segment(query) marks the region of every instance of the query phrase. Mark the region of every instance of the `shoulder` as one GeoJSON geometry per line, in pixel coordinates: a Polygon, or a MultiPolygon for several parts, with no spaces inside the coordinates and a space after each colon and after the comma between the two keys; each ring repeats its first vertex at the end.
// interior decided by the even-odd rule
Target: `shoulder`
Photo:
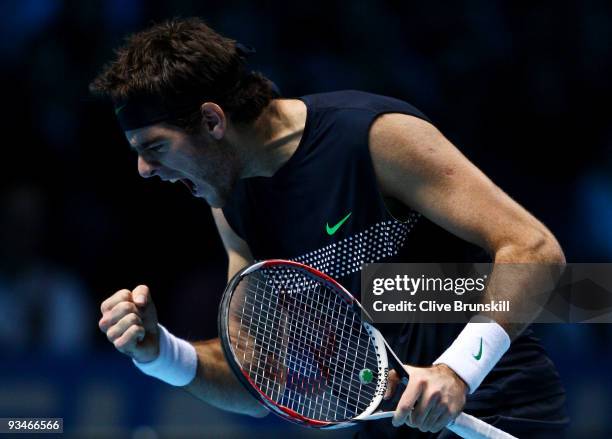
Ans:
{"type": "Polygon", "coordinates": [[[357,106],[364,101],[371,99],[378,95],[358,90],[338,90],[336,91],[326,92],[307,95],[302,97],[302,99],[324,107],[352,108],[357,106]]]}
{"type": "Polygon", "coordinates": [[[401,113],[392,112],[381,115],[375,119],[371,125],[369,132],[369,142],[371,149],[377,151],[381,149],[386,151],[399,153],[408,149],[414,148],[442,140],[442,135],[438,129],[429,121],[413,115],[401,113]]]}
{"type": "Polygon", "coordinates": [[[450,144],[436,127],[428,121],[413,115],[397,113],[386,113],[375,119],[370,128],[368,142],[372,160],[382,192],[388,194],[397,192],[397,185],[393,183],[394,189],[389,187],[391,182],[401,181],[405,184],[412,180],[416,181],[426,175],[430,178],[445,172],[445,162],[455,153],[448,148],[450,144]]]}
{"type": "Polygon", "coordinates": [[[426,116],[414,106],[407,102],[396,98],[358,90],[342,90],[336,91],[303,96],[301,99],[311,106],[321,109],[356,110],[363,110],[377,115],[391,112],[395,112],[414,115],[427,120],[426,116]]]}

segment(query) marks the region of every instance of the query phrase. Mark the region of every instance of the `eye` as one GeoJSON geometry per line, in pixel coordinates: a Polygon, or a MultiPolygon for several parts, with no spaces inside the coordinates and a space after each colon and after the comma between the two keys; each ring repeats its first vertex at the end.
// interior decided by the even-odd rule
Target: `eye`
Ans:
{"type": "Polygon", "coordinates": [[[150,153],[158,153],[162,151],[165,146],[164,144],[160,144],[147,148],[147,150],[146,151],[150,153]]]}

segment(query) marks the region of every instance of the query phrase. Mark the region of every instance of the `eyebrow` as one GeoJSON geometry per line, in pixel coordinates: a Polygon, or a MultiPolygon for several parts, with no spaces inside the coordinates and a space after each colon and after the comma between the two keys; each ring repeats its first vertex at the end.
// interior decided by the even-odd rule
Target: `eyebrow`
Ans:
{"type": "Polygon", "coordinates": [[[137,145],[138,146],[132,146],[130,143],[130,149],[135,150],[133,151],[145,150],[152,145],[161,141],[162,141],[166,140],[161,136],[156,136],[151,139],[137,145]]]}

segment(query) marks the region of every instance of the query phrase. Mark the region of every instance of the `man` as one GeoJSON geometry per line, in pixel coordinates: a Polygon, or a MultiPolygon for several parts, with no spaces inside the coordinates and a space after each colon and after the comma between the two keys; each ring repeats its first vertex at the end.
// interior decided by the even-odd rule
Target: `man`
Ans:
{"type": "MultiPolygon", "coordinates": [[[[461,154],[417,109],[402,101],[355,91],[320,94],[296,99],[281,99],[269,79],[246,68],[250,49],[218,34],[197,19],[169,21],[132,36],[91,87],[93,92],[111,97],[128,141],[137,152],[140,176],[184,183],[193,195],[208,201],[229,258],[228,278],[255,259],[284,258],[308,263],[334,277],[355,293],[359,293],[359,273],[363,263],[400,261],[439,262],[475,261],[481,248],[497,263],[564,263],[563,251],[549,230],[503,192],[461,154]],[[445,243],[432,249],[431,242],[445,243]]],[[[364,437],[442,437],[451,433],[443,427],[463,410],[503,427],[511,433],[533,437],[558,437],[567,420],[564,413],[564,393],[554,368],[525,325],[511,324],[498,315],[488,314],[486,323],[470,323],[463,328],[456,325],[383,325],[383,332],[407,365],[411,380],[399,398],[393,420],[368,423],[360,434],[364,437]],[[477,336],[486,349],[476,360],[466,353],[477,336]]],[[[221,408],[255,416],[268,414],[237,382],[225,362],[218,339],[191,343],[177,338],[158,323],[152,294],[144,284],[132,290],[119,290],[102,303],[100,327],[117,349],[130,356],[143,372],[184,388],[201,399],[221,408]]],[[[526,273],[519,281],[500,275],[492,277],[486,294],[498,291],[519,302],[531,280],[526,273]]],[[[392,396],[396,378],[392,373],[388,397],[392,396]]]]}

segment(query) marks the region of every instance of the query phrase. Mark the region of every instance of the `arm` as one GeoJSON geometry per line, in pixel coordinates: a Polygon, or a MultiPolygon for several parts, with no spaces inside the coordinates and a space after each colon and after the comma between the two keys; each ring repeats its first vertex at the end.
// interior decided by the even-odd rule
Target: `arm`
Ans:
{"type": "MultiPolygon", "coordinates": [[[[259,417],[265,416],[268,412],[243,388],[227,365],[218,339],[192,343],[177,338],[158,325],[157,313],[149,289],[146,285],[141,285],[132,290],[119,290],[102,303],[99,326],[116,349],[132,358],[143,372],[176,386],[181,386],[201,400],[223,409],[259,417]]],[[[229,256],[229,277],[253,259],[248,248],[231,229],[225,220],[220,210],[214,209],[213,214],[229,256]]]]}
{"type": "Polygon", "coordinates": [[[198,366],[196,376],[192,382],[185,387],[187,391],[199,399],[210,404],[222,409],[256,417],[263,417],[269,413],[238,381],[227,364],[218,338],[205,341],[192,343],[196,349],[198,360],[198,366]]]}
{"type": "MultiPolygon", "coordinates": [[[[490,277],[484,300],[508,298],[515,307],[530,301],[524,300],[529,294],[536,293],[543,286],[542,269],[516,270],[501,268],[505,264],[528,263],[530,268],[536,268],[538,264],[550,264],[563,265],[565,261],[563,253],[556,239],[546,227],[493,183],[456,148],[431,124],[415,117],[398,114],[387,114],[377,119],[370,130],[370,149],[378,184],[383,195],[393,198],[413,208],[443,228],[463,239],[484,248],[491,254],[496,265],[490,277]]],[[[453,370],[444,363],[427,368],[418,368],[406,365],[411,378],[398,404],[393,421],[394,426],[406,424],[424,431],[438,432],[463,409],[469,387],[453,370]]],[[[496,321],[511,338],[515,338],[536,315],[538,311],[524,307],[515,311],[523,320],[522,324],[512,323],[520,320],[490,313],[488,317],[496,321]]],[[[386,397],[391,397],[397,383],[397,376],[392,371],[386,397]]]]}
{"type": "Polygon", "coordinates": [[[518,324],[505,321],[503,316],[492,313],[487,315],[501,325],[513,339],[537,316],[538,310],[517,307],[521,304],[534,304],[526,299],[528,294],[536,294],[550,279],[542,279],[542,270],[537,270],[537,264],[548,264],[563,265],[565,261],[563,253],[556,239],[546,227],[506,194],[475,166],[431,124],[415,117],[398,114],[389,114],[381,117],[375,122],[370,133],[370,146],[375,170],[382,193],[394,198],[418,211],[438,225],[459,237],[483,248],[491,254],[495,264],[513,264],[514,269],[503,270],[503,265],[497,265],[490,278],[485,300],[509,299],[517,313],[525,323],[518,324]],[[532,264],[518,271],[517,264],[532,264]]]}
{"type": "Polygon", "coordinates": [[[249,248],[247,243],[238,236],[233,230],[225,218],[221,209],[215,208],[211,208],[214,220],[218,230],[228,257],[228,282],[241,269],[253,263],[254,259],[249,248]]]}
{"type": "MultiPolygon", "coordinates": [[[[197,353],[198,365],[196,376],[192,382],[186,386],[186,390],[199,399],[221,408],[257,417],[262,417],[268,414],[267,410],[249,394],[247,390],[238,381],[227,364],[218,338],[210,340],[193,343],[197,353]]],[[[221,209],[213,208],[212,213],[228,256],[228,280],[232,278],[236,272],[252,262],[253,258],[247,244],[231,229],[224,216],[221,209]]]]}

